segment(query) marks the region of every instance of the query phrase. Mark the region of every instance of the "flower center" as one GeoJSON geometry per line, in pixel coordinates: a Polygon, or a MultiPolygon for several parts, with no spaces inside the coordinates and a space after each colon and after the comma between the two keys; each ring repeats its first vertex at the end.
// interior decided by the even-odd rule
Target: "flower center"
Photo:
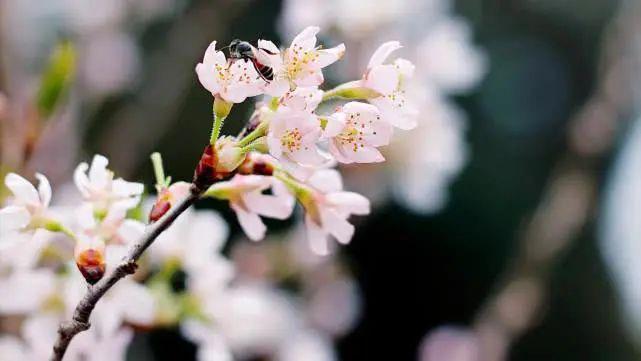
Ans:
{"type": "Polygon", "coordinates": [[[367,120],[362,118],[360,113],[350,114],[347,120],[346,126],[340,134],[336,136],[336,140],[342,145],[351,145],[353,151],[356,152],[360,146],[360,148],[364,148],[364,137],[368,128],[373,124],[373,120],[367,120]]]}
{"type": "Polygon", "coordinates": [[[299,129],[296,126],[296,128],[286,130],[281,137],[281,145],[285,148],[290,152],[294,152],[301,149],[302,141],[302,135],[299,129]]]}
{"type": "Polygon", "coordinates": [[[391,102],[393,106],[398,108],[402,108],[404,107],[406,102],[405,95],[405,90],[403,90],[399,88],[398,88],[393,92],[391,93],[386,96],[391,102]]]}
{"type": "Polygon", "coordinates": [[[308,67],[310,63],[316,61],[319,57],[319,52],[315,50],[303,50],[302,46],[298,46],[290,49],[288,53],[287,70],[290,79],[294,79],[308,67]]]}

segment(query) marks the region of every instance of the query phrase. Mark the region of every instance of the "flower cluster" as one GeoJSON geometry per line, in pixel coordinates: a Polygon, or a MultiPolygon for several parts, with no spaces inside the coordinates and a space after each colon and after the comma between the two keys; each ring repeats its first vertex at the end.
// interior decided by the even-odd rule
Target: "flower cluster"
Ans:
{"type": "Polygon", "coordinates": [[[211,142],[206,150],[208,166],[196,173],[195,182],[199,185],[211,186],[204,195],[229,201],[248,237],[256,241],[264,237],[266,229],[260,217],[283,219],[291,215],[295,198],[305,211],[308,238],[313,249],[323,255],[329,252],[327,240],[331,236],[344,245],[351,240],[355,229],[348,221],[348,216],[369,214],[369,200],[355,193],[343,191],[340,175],[330,168],[338,163],[379,163],[385,160],[380,148],[389,144],[395,127],[405,130],[412,129],[416,124],[417,111],[406,94],[408,81],[413,76],[414,66],[405,59],[388,60],[402,46],[396,41],[384,43],[372,56],[360,79],[347,82],[329,90],[321,90],[324,80],[322,69],[341,59],[345,51],[343,44],[327,49],[317,45],[318,27],[307,27],[295,37],[289,47],[280,50],[272,41],[260,40],[254,45],[243,42],[251,51],[240,56],[232,50],[227,58],[213,41],[196,69],[201,84],[213,94],[215,119],[211,142]],[[244,131],[237,137],[219,137],[220,128],[234,104],[260,94],[266,95],[264,101],[257,104],[255,112],[244,131]],[[266,78],[263,73],[268,68],[270,77],[266,78]],[[210,181],[202,180],[206,173],[210,181]]]}
{"type": "MultiPolygon", "coordinates": [[[[372,169],[347,168],[343,173],[351,187],[365,194],[375,202],[384,202],[388,196],[395,198],[397,204],[419,213],[433,213],[443,208],[447,202],[449,185],[465,166],[467,159],[467,147],[465,139],[466,123],[465,114],[451,98],[452,95],[464,94],[477,87],[487,70],[487,59],[483,51],[474,44],[472,32],[465,19],[456,14],[447,0],[425,1],[397,0],[392,2],[381,0],[284,0],[280,21],[280,32],[286,37],[296,33],[300,27],[310,23],[319,24],[328,30],[327,37],[346,40],[355,49],[350,55],[350,62],[366,64],[375,45],[391,38],[403,42],[405,56],[417,65],[415,70],[404,61],[390,62],[400,71],[414,73],[411,79],[406,79],[394,97],[397,101],[412,100],[417,107],[407,111],[417,111],[423,116],[403,118],[402,114],[394,119],[408,125],[417,125],[413,131],[400,133],[383,152],[388,161],[383,166],[372,169]],[[393,171],[394,177],[387,176],[393,171]]],[[[379,48],[379,57],[373,57],[369,64],[370,72],[369,81],[375,81],[380,74],[393,73],[393,68],[376,66],[382,56],[398,47],[398,43],[388,41],[388,46],[379,48]]],[[[342,78],[358,76],[360,71],[351,65],[336,69],[342,78]]],[[[380,91],[390,96],[389,87],[385,86],[380,91]]],[[[380,102],[376,105],[382,110],[388,108],[380,102]]]]}
{"type": "MultiPolygon", "coordinates": [[[[332,260],[309,254],[308,248],[300,247],[298,233],[282,237],[287,241],[256,244],[238,243],[232,249],[232,260],[221,254],[229,233],[223,218],[213,211],[189,209],[167,231],[161,234],[142,260],[135,277],[122,279],[103,297],[91,317],[92,327],[75,338],[65,356],[65,360],[78,361],[124,360],[135,331],[178,327],[184,337],[197,344],[199,360],[230,360],[234,357],[270,357],[281,360],[295,360],[313,355],[321,360],[334,360],[331,338],[342,335],[352,327],[356,316],[358,299],[353,282],[332,260]],[[281,291],[279,283],[291,282],[294,274],[306,299],[281,291]],[[282,270],[286,276],[274,277],[274,268],[282,270]],[[184,284],[176,287],[176,277],[184,277],[184,284]],[[338,313],[333,309],[336,302],[340,302],[342,311],[338,313]],[[267,254],[281,254],[277,259],[270,259],[267,254]]],[[[102,273],[118,266],[127,250],[142,232],[144,218],[136,217],[140,208],[150,212],[149,222],[158,221],[163,208],[171,208],[188,194],[189,183],[175,182],[165,176],[159,155],[154,154],[153,158],[158,180],[156,202],[140,202],[142,185],[115,178],[106,158],[96,155],[90,165],[83,163],[78,166],[75,177],[78,197],[62,199],[71,195],[62,193],[52,203],[52,192],[47,178],[38,173],[39,187],[17,175],[9,173],[4,182],[14,195],[0,212],[2,229],[0,253],[0,293],[13,295],[0,299],[0,317],[10,316],[24,319],[17,333],[0,335],[0,353],[2,359],[34,361],[48,359],[60,323],[69,318],[83,295],[87,282],[95,282],[102,273]],[[75,255],[77,267],[67,261],[75,255]]],[[[238,175],[228,183],[242,181],[242,200],[230,197],[237,212],[236,202],[252,204],[252,211],[262,214],[261,197],[279,198],[285,187],[276,186],[273,196],[260,194],[260,190],[270,187],[271,178],[257,175],[242,177],[238,175]]],[[[281,216],[290,211],[291,205],[281,204],[281,216]]]]}
{"type": "MultiPolygon", "coordinates": [[[[9,290],[19,284],[33,284],[11,298],[0,300],[0,314],[32,314],[22,326],[22,340],[0,338],[0,351],[16,355],[15,359],[44,359],[56,336],[55,325],[69,318],[87,283],[93,285],[123,261],[130,247],[138,247],[147,223],[170,224],[173,218],[165,218],[172,207],[182,214],[166,232],[160,234],[148,257],[141,258],[137,275],[118,282],[97,307],[90,331],[80,334],[67,353],[72,360],[99,357],[98,349],[120,350],[120,359],[133,333],[124,324],[148,328],[180,326],[184,335],[200,345],[200,359],[231,359],[232,355],[278,354],[279,359],[301,359],[301,349],[311,349],[324,360],[334,358],[325,346],[329,337],[345,332],[354,316],[354,311],[337,319],[317,314],[316,306],[310,306],[310,322],[302,322],[305,307],[261,283],[247,282],[221,253],[227,231],[216,214],[177,207],[186,198],[215,198],[229,203],[246,235],[255,242],[265,237],[267,229],[261,217],[285,219],[292,215],[297,201],[304,213],[305,232],[315,257],[331,253],[330,237],[342,245],[350,242],[356,230],[349,220],[351,216],[370,213],[370,200],[359,194],[343,190],[343,180],[334,166],[339,163],[379,163],[385,160],[380,148],[389,144],[395,128],[412,129],[417,113],[406,95],[406,85],[415,67],[404,59],[387,60],[401,46],[396,42],[384,43],[374,54],[359,78],[323,91],[323,69],[340,59],[345,51],[344,44],[326,50],[317,44],[318,27],[308,27],[296,36],[288,48],[280,49],[270,41],[260,40],[255,45],[238,41],[227,56],[212,43],[195,69],[201,84],[212,93],[214,120],[210,138],[196,166],[192,183],[174,182],[165,174],[159,153],[152,155],[157,195],[145,219],[141,200],[145,186],[115,177],[106,158],[97,154],[90,164],[80,163],[73,175],[79,197],[75,207],[51,207],[52,190],[45,176],[37,173],[38,187],[12,172],[4,180],[13,196],[0,212],[0,289],[9,290]],[[238,136],[220,136],[222,128],[234,105],[256,95],[266,95],[238,136]],[[177,289],[172,281],[183,272],[186,283],[177,289]],[[78,272],[68,265],[68,259],[74,258],[78,272]]],[[[336,284],[339,294],[353,294],[343,277],[336,284]]],[[[251,270],[247,278],[256,278],[251,270]]]]}

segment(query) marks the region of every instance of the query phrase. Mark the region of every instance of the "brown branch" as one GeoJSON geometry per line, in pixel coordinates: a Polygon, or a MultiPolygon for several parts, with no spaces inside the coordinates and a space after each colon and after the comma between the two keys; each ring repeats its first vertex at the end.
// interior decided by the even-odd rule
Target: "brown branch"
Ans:
{"type": "Polygon", "coordinates": [[[174,220],[192,205],[202,194],[203,190],[192,184],[189,195],[183,200],[170,209],[159,221],[149,226],[144,234],[130,249],[127,255],[117,267],[106,277],[93,286],[89,286],[87,291],[83,298],[76,307],[73,316],[71,320],[60,325],[58,332],[58,336],[53,348],[52,354],[50,358],[51,361],[61,361],[72,339],[79,333],[86,330],[90,327],[89,319],[93,310],[98,302],[113,285],[126,276],[135,273],[137,266],[136,262],[142,254],[155,240],[158,236],[172,224],[174,220]]]}

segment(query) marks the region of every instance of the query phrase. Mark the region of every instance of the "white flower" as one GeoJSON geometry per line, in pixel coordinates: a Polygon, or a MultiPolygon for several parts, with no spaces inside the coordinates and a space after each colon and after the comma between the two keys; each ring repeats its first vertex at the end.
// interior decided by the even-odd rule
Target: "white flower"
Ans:
{"type": "Polygon", "coordinates": [[[13,360],[28,360],[26,347],[20,339],[16,337],[7,335],[2,335],[0,338],[0,354],[6,361],[13,360]]]}
{"type": "Polygon", "coordinates": [[[143,234],[145,227],[144,223],[131,219],[126,219],[127,209],[120,205],[115,205],[109,208],[106,214],[102,220],[97,220],[94,214],[93,208],[91,204],[83,204],[78,209],[77,217],[79,225],[86,236],[97,237],[108,243],[128,244],[136,240],[143,234]]]}
{"type": "Polygon", "coordinates": [[[119,328],[110,333],[100,333],[93,327],[88,330],[77,335],[69,346],[65,360],[76,361],[103,361],[126,360],[126,355],[128,346],[134,335],[134,331],[129,328],[119,328]]]}
{"type": "Polygon", "coordinates": [[[56,289],[56,277],[53,271],[45,268],[31,270],[22,270],[16,271],[5,277],[0,278],[0,294],[8,297],[0,297],[0,314],[28,314],[38,311],[43,305],[48,297],[54,294],[56,289]]]}
{"type": "Polygon", "coordinates": [[[260,61],[264,62],[273,68],[275,78],[267,85],[266,92],[273,96],[281,96],[288,90],[299,86],[303,87],[318,86],[324,81],[322,69],[340,59],[345,51],[345,45],[341,44],[333,48],[321,49],[316,46],[316,35],[320,29],[314,25],[306,28],[294,38],[289,48],[285,49],[282,53],[271,41],[258,40],[258,56],[260,61]]]}
{"type": "Polygon", "coordinates": [[[277,360],[282,361],[297,361],[301,360],[310,361],[332,361],[337,359],[331,341],[325,336],[311,330],[301,330],[292,335],[292,337],[282,344],[277,353],[277,360]]]}
{"type": "Polygon", "coordinates": [[[46,221],[45,212],[50,203],[52,191],[49,183],[46,177],[39,173],[35,175],[39,181],[39,185],[37,190],[32,184],[25,179],[14,173],[9,173],[4,180],[7,187],[13,194],[13,198],[10,205],[0,210],[0,234],[4,238],[13,233],[43,227],[46,221]]]}
{"type": "Polygon", "coordinates": [[[223,52],[215,49],[217,41],[213,41],[206,50],[203,61],[196,66],[196,72],[202,85],[215,96],[219,96],[228,102],[237,103],[241,103],[248,97],[259,95],[263,93],[264,82],[260,76],[256,71],[252,63],[245,60],[236,60],[228,62],[223,52]]]}
{"type": "Polygon", "coordinates": [[[192,320],[188,320],[181,323],[181,331],[184,336],[193,342],[198,344],[197,359],[199,361],[232,361],[233,359],[231,352],[220,334],[215,328],[198,321],[192,320]]]}
{"type": "Polygon", "coordinates": [[[114,179],[114,173],[107,169],[108,161],[104,156],[99,155],[95,155],[90,166],[86,163],[79,164],[74,173],[74,181],[78,189],[85,200],[93,204],[94,211],[105,214],[111,206],[116,205],[125,209],[129,209],[135,207],[139,202],[140,196],[144,189],[143,184],[126,181],[120,178],[114,179]]]}
{"type": "Polygon", "coordinates": [[[418,55],[417,62],[420,75],[427,77],[428,81],[432,83],[445,92],[455,93],[467,90],[476,85],[484,74],[487,67],[485,55],[470,43],[471,36],[469,26],[463,20],[454,18],[445,18],[430,29],[418,47],[418,55]]]}
{"type": "Polygon", "coordinates": [[[363,86],[374,90],[383,95],[380,97],[369,99],[369,102],[375,105],[379,108],[384,119],[388,121],[395,126],[407,130],[416,127],[418,111],[408,100],[406,94],[406,88],[408,80],[413,76],[414,70],[414,65],[406,59],[396,59],[393,64],[383,64],[390,54],[401,47],[400,43],[395,41],[391,41],[383,44],[377,49],[370,59],[363,81],[363,86]]]}
{"type": "Polygon", "coordinates": [[[284,342],[301,327],[302,318],[295,305],[286,295],[273,288],[261,285],[251,284],[240,284],[228,290],[224,299],[213,299],[205,305],[205,313],[209,315],[229,346],[240,359],[263,354],[275,349],[284,342]]]}
{"type": "MultiPolygon", "coordinates": [[[[219,255],[221,250],[224,245],[229,233],[227,225],[217,212],[211,211],[204,211],[186,210],[169,229],[159,235],[154,244],[149,250],[150,259],[155,265],[159,266],[166,262],[177,261],[186,272],[195,273],[212,262],[218,262],[229,263],[219,255]]],[[[221,274],[207,274],[211,278],[219,277],[221,274]]],[[[231,269],[223,273],[230,275],[223,278],[231,278],[231,269]]]]}
{"type": "Polygon", "coordinates": [[[340,111],[327,118],[327,123],[324,130],[324,136],[329,138],[329,151],[340,163],[360,163],[381,162],[385,160],[383,156],[376,147],[388,145],[393,131],[391,124],[382,119],[378,109],[373,105],[357,102],[351,102],[344,105],[340,111]]]}
{"type": "Polygon", "coordinates": [[[299,199],[306,210],[305,221],[308,237],[312,250],[317,253],[323,255],[328,253],[328,235],[333,236],[341,244],[349,243],[354,233],[354,226],[346,220],[351,214],[362,215],[370,214],[370,204],[368,199],[357,193],[342,191],[342,181],[338,172],[332,169],[317,170],[307,181],[312,188],[310,193],[299,199]]]}
{"type": "Polygon", "coordinates": [[[296,110],[285,107],[280,107],[271,120],[269,124],[269,130],[267,140],[270,154],[280,161],[284,168],[293,173],[296,173],[299,166],[306,167],[314,167],[321,166],[331,160],[321,153],[316,143],[318,142],[321,135],[321,130],[320,123],[316,116],[308,112],[300,110],[296,110]]]}
{"type": "Polygon", "coordinates": [[[33,234],[17,233],[0,236],[0,271],[6,268],[23,270],[32,268],[36,266],[39,260],[43,250],[49,243],[53,234],[43,230],[38,230],[33,234]]]}
{"type": "Polygon", "coordinates": [[[293,198],[280,182],[271,177],[256,175],[236,175],[229,181],[215,183],[206,193],[221,199],[229,200],[230,206],[235,212],[241,226],[249,238],[253,240],[259,240],[265,237],[266,227],[260,218],[262,216],[279,219],[286,219],[291,215],[294,204],[293,198]],[[274,195],[262,194],[271,186],[274,195]]]}
{"type": "Polygon", "coordinates": [[[448,326],[442,326],[430,332],[423,340],[420,349],[419,361],[475,361],[479,360],[480,352],[476,336],[472,331],[458,327],[448,326]]]}
{"type": "Polygon", "coordinates": [[[393,196],[404,205],[415,212],[428,213],[441,209],[447,201],[449,184],[460,171],[467,159],[466,146],[464,138],[465,126],[464,113],[446,103],[435,94],[422,99],[423,108],[420,112],[431,115],[422,120],[421,125],[411,132],[403,132],[387,154],[391,165],[395,166],[395,183],[393,189],[393,196]]]}

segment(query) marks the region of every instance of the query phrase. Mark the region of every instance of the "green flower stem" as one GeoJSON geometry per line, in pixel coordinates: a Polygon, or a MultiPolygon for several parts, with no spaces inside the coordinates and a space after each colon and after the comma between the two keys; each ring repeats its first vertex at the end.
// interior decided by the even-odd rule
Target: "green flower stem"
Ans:
{"type": "Polygon", "coordinates": [[[247,153],[251,151],[256,151],[262,153],[267,153],[269,152],[269,148],[267,144],[266,136],[262,136],[257,139],[251,143],[241,148],[244,153],[247,153]]]}
{"type": "Polygon", "coordinates": [[[46,221],[43,228],[49,231],[54,232],[62,233],[66,235],[73,240],[76,240],[77,238],[74,232],[59,222],[60,221],[50,219],[46,221]]]}
{"type": "Polygon", "coordinates": [[[268,122],[264,121],[263,121],[250,133],[238,142],[238,146],[243,147],[244,147],[248,145],[255,140],[261,137],[266,135],[268,128],[268,122]]]}
{"type": "Polygon", "coordinates": [[[210,138],[210,144],[213,145],[215,144],[217,139],[219,138],[220,132],[221,129],[224,123],[225,117],[223,117],[215,116],[212,130],[210,138]]]}
{"type": "Polygon", "coordinates": [[[224,121],[229,114],[233,105],[233,103],[225,101],[225,100],[218,96],[215,96],[213,104],[214,123],[213,124],[210,140],[210,144],[214,145],[219,137],[224,121]]]}
{"type": "Polygon", "coordinates": [[[165,176],[161,154],[157,152],[151,153],[151,159],[154,170],[156,180],[157,188],[160,188],[168,186],[168,180],[165,176]]]}

